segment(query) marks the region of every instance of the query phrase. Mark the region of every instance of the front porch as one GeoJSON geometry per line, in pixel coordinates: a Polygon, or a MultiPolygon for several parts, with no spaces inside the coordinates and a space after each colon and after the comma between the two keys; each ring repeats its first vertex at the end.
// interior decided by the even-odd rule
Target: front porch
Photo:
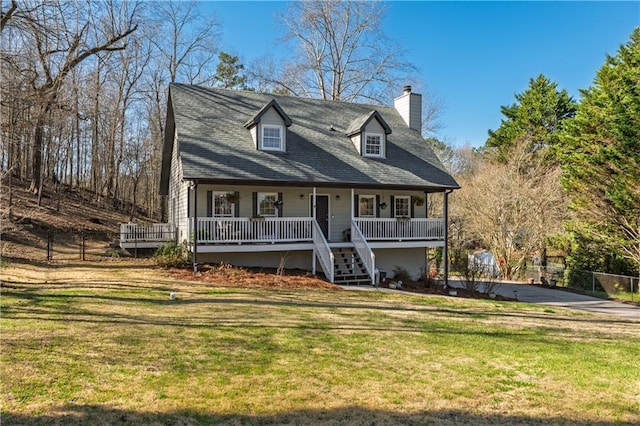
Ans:
{"type": "MultiPolygon", "coordinates": [[[[300,250],[313,249],[313,227],[315,220],[311,217],[255,218],[206,218],[197,218],[197,243],[199,252],[210,252],[275,251],[285,249],[300,250]]],[[[378,218],[353,218],[352,225],[357,227],[369,245],[373,248],[430,247],[441,246],[444,240],[443,218],[404,218],[400,219],[378,218]]],[[[176,227],[168,223],[143,224],[127,223],[120,226],[120,244],[122,248],[155,248],[170,242],[176,242],[176,227]]],[[[343,231],[343,240],[327,240],[328,246],[337,248],[353,246],[351,237],[354,233],[350,227],[343,231]]],[[[189,247],[193,248],[193,218],[189,224],[189,247]]]]}
{"type": "MultiPolygon", "coordinates": [[[[329,241],[318,222],[312,217],[255,217],[233,218],[202,217],[195,219],[196,227],[193,218],[189,221],[188,230],[189,238],[186,242],[194,257],[198,254],[216,254],[309,251],[313,253],[313,273],[317,260],[329,281],[334,283],[336,276],[344,273],[337,270],[339,265],[334,253],[344,248],[353,251],[353,263],[360,263],[370,282],[374,282],[376,270],[376,261],[373,249],[398,249],[436,247],[444,245],[444,219],[437,218],[352,218],[350,228],[344,230],[342,240],[329,241]]],[[[153,224],[147,225],[130,223],[121,225],[121,247],[126,248],[157,247],[168,242],[176,242],[175,226],[168,224],[153,224]]]]}

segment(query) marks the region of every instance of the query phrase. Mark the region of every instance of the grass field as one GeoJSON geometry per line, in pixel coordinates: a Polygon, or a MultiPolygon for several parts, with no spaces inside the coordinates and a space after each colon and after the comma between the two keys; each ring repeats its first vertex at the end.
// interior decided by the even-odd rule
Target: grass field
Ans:
{"type": "Polygon", "coordinates": [[[373,292],[275,288],[232,288],[177,280],[146,262],[122,261],[57,265],[8,264],[2,269],[1,342],[2,424],[318,424],[615,424],[640,422],[640,323],[573,311],[517,303],[373,292]],[[178,295],[175,301],[168,298],[171,291],[178,295]]]}

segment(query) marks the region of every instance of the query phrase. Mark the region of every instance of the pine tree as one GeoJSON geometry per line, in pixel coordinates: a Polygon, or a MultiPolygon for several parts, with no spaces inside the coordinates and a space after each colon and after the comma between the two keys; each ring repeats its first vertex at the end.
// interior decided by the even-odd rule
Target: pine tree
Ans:
{"type": "Polygon", "coordinates": [[[497,149],[498,153],[503,155],[519,141],[528,139],[531,143],[530,150],[534,151],[554,145],[557,141],[557,132],[561,126],[562,121],[573,116],[576,110],[576,104],[565,90],[559,90],[556,83],[551,81],[541,73],[536,79],[530,79],[528,89],[515,96],[517,102],[509,106],[502,106],[501,111],[505,118],[501,122],[500,127],[494,131],[488,130],[489,137],[486,142],[486,147],[497,149]]]}
{"type": "MultiPolygon", "coordinates": [[[[640,28],[636,28],[631,35],[629,42],[621,46],[615,56],[608,56],[603,67],[598,71],[592,86],[582,92],[582,99],[575,118],[569,120],[560,135],[560,157],[564,170],[563,186],[571,198],[570,206],[574,214],[568,225],[574,234],[574,250],[577,254],[583,252],[593,252],[594,245],[609,254],[590,264],[604,268],[616,263],[615,258],[623,257],[640,271],[640,28]]],[[[609,272],[625,272],[618,270],[609,272]]]]}

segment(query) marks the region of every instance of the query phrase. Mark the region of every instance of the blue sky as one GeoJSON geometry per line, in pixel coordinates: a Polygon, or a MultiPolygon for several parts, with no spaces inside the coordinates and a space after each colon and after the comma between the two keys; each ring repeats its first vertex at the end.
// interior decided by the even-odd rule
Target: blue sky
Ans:
{"type": "MultiPolygon", "coordinates": [[[[614,55],[621,44],[627,42],[634,27],[640,25],[640,0],[623,2],[427,2],[421,1],[389,2],[384,27],[387,35],[406,49],[406,59],[418,67],[419,76],[425,88],[443,101],[445,105],[442,120],[444,126],[438,136],[455,146],[479,146],[484,144],[488,129],[498,128],[501,119],[500,106],[514,103],[514,94],[525,90],[530,79],[542,73],[579,100],[579,89],[590,86],[596,72],[604,63],[606,54],[614,55]]],[[[201,4],[203,11],[214,11],[222,21],[223,36],[221,49],[239,56],[246,65],[270,52],[287,55],[278,51],[278,38],[281,34],[277,13],[286,11],[286,2],[205,2],[201,4]]],[[[404,81],[398,83],[399,95],[404,81]]]]}

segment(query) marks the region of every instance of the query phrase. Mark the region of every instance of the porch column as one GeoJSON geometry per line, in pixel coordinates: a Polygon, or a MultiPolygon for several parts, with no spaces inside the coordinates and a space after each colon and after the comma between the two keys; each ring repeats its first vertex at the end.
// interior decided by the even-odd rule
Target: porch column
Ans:
{"type": "Polygon", "coordinates": [[[316,187],[313,187],[312,200],[312,214],[315,221],[317,219],[316,208],[316,187]]]}
{"type": "Polygon", "coordinates": [[[444,192],[444,200],[443,204],[444,216],[444,245],[443,249],[444,267],[444,280],[445,288],[448,287],[449,277],[449,272],[448,249],[448,195],[454,190],[448,190],[444,192]]]}
{"type": "Polygon", "coordinates": [[[197,266],[197,258],[198,236],[198,231],[197,222],[198,218],[197,207],[197,196],[198,182],[195,180],[192,188],[193,194],[193,200],[194,204],[193,211],[193,247],[192,254],[193,272],[195,273],[198,271],[197,266]]]}
{"type": "Polygon", "coordinates": [[[353,221],[354,215],[355,214],[354,207],[354,199],[355,195],[354,188],[351,188],[350,206],[351,214],[351,222],[353,221]]]}
{"type": "MultiPolygon", "coordinates": [[[[313,228],[312,232],[316,232],[316,196],[316,188],[315,186],[313,187],[312,200],[311,199],[312,206],[313,228]]],[[[316,276],[316,265],[317,257],[315,243],[314,245],[312,261],[312,274],[316,276]]],[[[314,244],[315,242],[315,236],[314,238],[314,244]]]]}

